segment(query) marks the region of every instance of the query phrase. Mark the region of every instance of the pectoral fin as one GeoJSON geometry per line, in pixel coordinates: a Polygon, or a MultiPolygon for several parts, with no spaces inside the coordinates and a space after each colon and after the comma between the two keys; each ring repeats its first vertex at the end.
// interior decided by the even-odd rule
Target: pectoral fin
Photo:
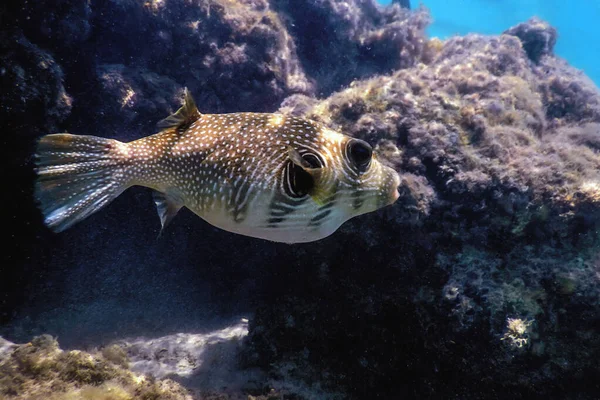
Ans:
{"type": "Polygon", "coordinates": [[[154,201],[156,205],[158,214],[161,221],[161,231],[159,235],[160,236],[166,227],[171,221],[183,206],[183,201],[175,195],[171,194],[163,193],[158,191],[154,191],[153,194],[154,201]]]}

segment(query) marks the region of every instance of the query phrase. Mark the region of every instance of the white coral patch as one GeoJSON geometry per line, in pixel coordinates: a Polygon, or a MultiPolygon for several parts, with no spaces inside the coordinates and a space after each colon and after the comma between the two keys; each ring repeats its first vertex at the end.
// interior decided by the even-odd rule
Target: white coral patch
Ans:
{"type": "Polygon", "coordinates": [[[517,348],[521,348],[528,344],[529,328],[533,321],[528,320],[524,320],[520,318],[507,318],[507,330],[504,334],[501,340],[507,340],[510,345],[517,348]]]}

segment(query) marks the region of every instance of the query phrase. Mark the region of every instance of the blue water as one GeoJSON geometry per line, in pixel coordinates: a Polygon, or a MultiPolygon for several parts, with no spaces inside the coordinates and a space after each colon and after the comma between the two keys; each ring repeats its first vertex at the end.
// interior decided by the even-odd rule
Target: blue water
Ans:
{"type": "MultiPolygon", "coordinates": [[[[434,20],[427,33],[443,39],[456,34],[462,35],[472,32],[487,34],[498,34],[510,27],[526,20],[533,16],[537,16],[547,21],[558,30],[559,37],[554,53],[564,58],[573,66],[584,71],[600,87],[600,1],[596,0],[460,0],[456,1],[440,0],[411,0],[411,5],[414,9],[420,3],[424,4],[430,11],[434,20]]],[[[392,0],[379,0],[383,4],[390,4],[392,0]]]]}

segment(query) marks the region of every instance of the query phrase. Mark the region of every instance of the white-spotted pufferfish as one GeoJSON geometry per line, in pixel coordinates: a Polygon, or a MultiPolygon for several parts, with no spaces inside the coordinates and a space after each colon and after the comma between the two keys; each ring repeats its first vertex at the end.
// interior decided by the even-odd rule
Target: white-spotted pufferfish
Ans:
{"type": "Polygon", "coordinates": [[[186,207],[211,224],[227,231],[278,242],[294,243],[315,241],[333,233],[348,219],[394,203],[398,197],[399,176],[396,171],[379,163],[368,143],[336,132],[311,120],[278,114],[260,113],[200,114],[187,89],[184,105],[174,114],[159,123],[160,133],[127,143],[99,137],[65,134],[51,134],[40,138],[37,150],[37,178],[35,190],[47,226],[56,231],[62,231],[102,208],[131,186],[138,185],[154,189],[155,200],[163,229],[182,207],[186,207]]]}

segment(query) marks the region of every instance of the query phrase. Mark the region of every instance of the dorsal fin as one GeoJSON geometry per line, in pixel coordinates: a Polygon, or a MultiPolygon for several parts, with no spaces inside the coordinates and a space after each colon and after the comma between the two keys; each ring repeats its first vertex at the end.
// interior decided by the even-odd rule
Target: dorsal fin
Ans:
{"type": "Polygon", "coordinates": [[[190,124],[197,120],[201,115],[189,90],[185,87],[184,92],[185,93],[183,106],[176,111],[175,113],[157,123],[157,127],[160,129],[175,128],[190,124]]]}
{"type": "Polygon", "coordinates": [[[153,191],[153,195],[154,201],[156,205],[158,214],[161,221],[161,230],[159,236],[161,235],[165,228],[183,206],[183,201],[179,198],[172,194],[163,193],[158,191],[153,191]]]}

